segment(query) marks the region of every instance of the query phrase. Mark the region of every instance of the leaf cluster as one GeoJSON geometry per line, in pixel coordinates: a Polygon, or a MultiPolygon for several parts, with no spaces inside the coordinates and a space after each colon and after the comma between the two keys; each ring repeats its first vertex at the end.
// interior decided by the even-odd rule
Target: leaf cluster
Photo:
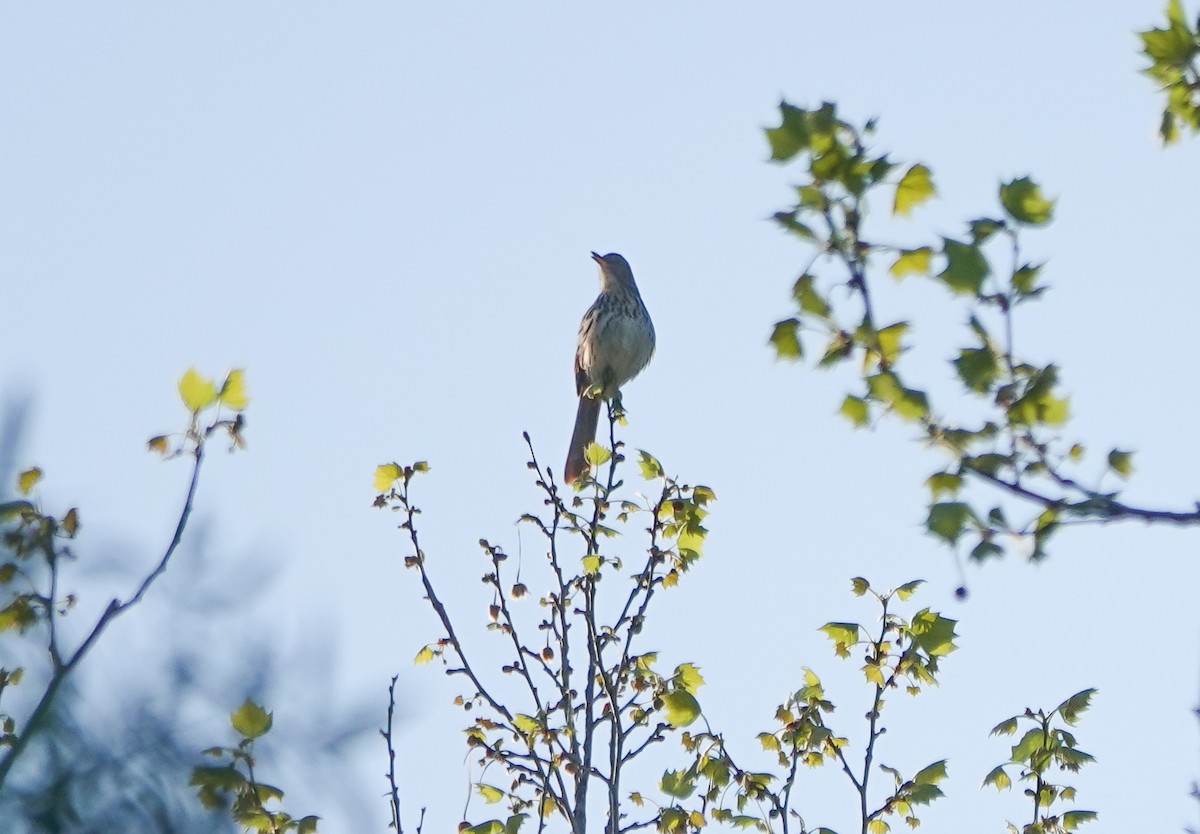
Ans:
{"type": "Polygon", "coordinates": [[[992,735],[1014,736],[1023,724],[1029,727],[1012,747],[1009,761],[995,767],[984,779],[983,786],[993,785],[997,790],[1009,789],[1013,782],[1009,770],[1016,771],[1018,781],[1030,783],[1023,793],[1033,801],[1032,822],[1019,828],[1010,822],[1007,828],[1015,834],[1051,834],[1075,830],[1080,824],[1097,818],[1096,812],[1073,809],[1067,810],[1054,807],[1075,800],[1077,790],[1069,785],[1052,783],[1047,777],[1053,768],[1063,772],[1077,773],[1085,764],[1094,761],[1094,757],[1078,748],[1075,734],[1055,722],[1073,726],[1088,707],[1096,689],[1085,689],[1073,695],[1052,710],[1026,708],[1024,713],[1005,720],[992,729],[992,735]]]}
{"type": "Polygon", "coordinates": [[[629,495],[619,474],[626,457],[614,434],[620,411],[609,413],[610,446],[591,444],[586,453],[592,470],[569,491],[556,484],[551,468],[541,466],[528,438],[531,471],[545,511],[523,515],[519,522],[533,528],[541,541],[543,558],[532,565],[511,557],[502,545],[485,539],[479,542],[485,566],[482,581],[489,593],[486,630],[500,641],[508,655],[495,674],[477,663],[474,651],[461,639],[436,585],[433,566],[422,548],[416,522],[420,512],[409,494],[414,476],[429,471],[426,465],[385,464],[375,471],[376,506],[398,512],[412,548],[404,564],[416,572],[443,633],[418,651],[414,661],[423,664],[439,658],[447,674],[465,680],[455,703],[474,715],[464,733],[480,773],[475,795],[487,805],[505,803],[508,815],[462,825],[471,834],[513,832],[531,818],[541,830],[551,819],[561,818],[576,832],[588,831],[588,795],[603,797],[609,832],[646,826],[655,820],[627,821],[622,804],[621,777],[634,761],[667,737],[701,717],[696,691],[704,681],[697,668],[686,662],[664,671],[653,647],[640,647],[640,635],[656,594],[675,587],[702,554],[712,489],[680,483],[648,452],[639,452],[637,464],[651,495],[629,495]],[[637,527],[646,530],[646,545],[632,551],[622,545],[620,532],[637,527]]]}
{"type": "Polygon", "coordinates": [[[1165,101],[1159,131],[1165,145],[1180,140],[1182,130],[1200,133],[1200,70],[1197,65],[1197,58],[1200,54],[1200,18],[1191,26],[1186,19],[1181,0],[1167,0],[1165,26],[1161,28],[1154,27],[1138,33],[1143,53],[1151,64],[1142,71],[1155,81],[1164,95],[1165,101]]]}
{"type": "Polygon", "coordinates": [[[864,626],[850,622],[830,622],[819,629],[833,641],[835,654],[843,659],[862,653],[864,678],[871,691],[871,706],[866,714],[867,742],[859,755],[854,752],[848,738],[829,725],[835,708],[816,672],[806,666],[802,685],[775,710],[774,725],[756,736],[763,750],[774,755],[775,770],[751,771],[738,765],[721,734],[711,731],[684,734],[681,741],[693,758],[689,768],[665,773],[660,788],[671,797],[697,801],[698,807],[672,806],[659,827],[663,831],[699,830],[706,819],[765,831],[833,833],[830,828],[808,828],[792,797],[802,771],[832,763],[843,771],[860,799],[862,830],[878,834],[889,831],[891,818],[903,819],[912,828],[920,824],[916,806],[927,805],[944,794],[938,784],[946,778],[946,760],[935,761],[907,778],[897,769],[876,763],[877,744],[886,729],[879,723],[890,693],[902,686],[913,696],[937,681],[939,659],[955,650],[955,621],[925,607],[905,617],[889,609],[893,601],[906,602],[923,582],[913,581],[886,592],[875,591],[865,579],[855,577],[851,585],[856,596],[871,595],[880,607],[880,619],[872,637],[864,626]],[[878,772],[887,775],[893,782],[883,794],[871,788],[871,777],[878,772]]]}
{"type": "Polygon", "coordinates": [[[1200,511],[1174,512],[1131,507],[1099,482],[1107,472],[1124,478],[1132,472],[1131,452],[1113,448],[1093,486],[1073,474],[1085,455],[1083,444],[1064,441],[1059,433],[1070,412],[1057,365],[1027,360],[1017,353],[1014,340],[1014,311],[1044,294],[1043,265],[1023,257],[1022,236],[1053,221],[1055,202],[1027,175],[999,184],[996,212],[969,220],[960,236],[888,244],[863,233],[871,196],[889,197],[893,216],[906,215],[937,195],[933,173],[923,162],[903,166],[869,147],[874,120],[858,127],[840,118],[833,103],[810,111],[783,102],[780,126],[766,131],[774,161],[793,164],[801,173],[795,204],[775,215],[777,224],[815,249],[792,288],[795,313],[775,324],[770,339],[779,358],[802,359],[811,340],[823,342],[816,364],[825,369],[853,361],[858,373],[857,389],[846,393],[839,411],[856,427],[868,427],[889,416],[913,425],[926,443],[950,459],[929,476],[928,533],[953,547],[965,538],[972,558],[982,561],[1016,545],[1031,559],[1044,557],[1049,537],[1064,524],[1130,518],[1200,524],[1200,511]],[[872,289],[880,271],[899,281],[911,276],[926,276],[969,307],[966,342],[949,361],[953,376],[966,401],[977,403],[980,420],[954,420],[942,415],[931,399],[928,385],[913,382],[905,360],[914,323],[884,318],[872,289]],[[1000,490],[1007,500],[980,504],[966,488],[969,483],[1000,490]]]}
{"type": "Polygon", "coordinates": [[[282,801],[285,792],[276,787],[259,781],[255,774],[254,743],[271,729],[274,716],[248,697],[230,716],[231,725],[241,738],[234,747],[212,747],[202,752],[215,760],[215,764],[198,765],[193,768],[190,784],[196,788],[201,804],[208,809],[225,809],[244,830],[269,834],[315,834],[319,818],[312,815],[296,818],[281,810],[270,810],[268,804],[282,801]]]}

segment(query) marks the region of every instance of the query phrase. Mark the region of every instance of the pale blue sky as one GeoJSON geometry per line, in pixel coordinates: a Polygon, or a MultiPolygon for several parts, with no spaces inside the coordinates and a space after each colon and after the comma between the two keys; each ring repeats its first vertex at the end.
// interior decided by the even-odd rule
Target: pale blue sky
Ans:
{"type": "MultiPolygon", "coordinates": [[[[1063,533],[1041,567],[1012,561],[967,570],[973,596],[963,605],[951,597],[959,578],[948,553],[922,533],[923,479],[938,463],[899,426],[855,434],[834,414],[847,379],[776,362],[764,342],[810,252],[766,222],[798,175],[767,163],[762,128],[775,123],[780,97],[808,105],[835,99],[850,118],[881,117],[877,146],[931,165],[942,199],[894,228],[894,237],[959,233],[963,220],[994,211],[997,181],[1030,172],[1059,198],[1057,222],[1027,240],[1031,254],[1049,257],[1050,295],[1019,318],[1018,344],[1034,358],[1059,362],[1076,417],[1068,430],[1098,452],[1116,444],[1138,449],[1130,499],[1186,508],[1195,497],[1195,198],[1200,181],[1196,142],[1162,151],[1155,138],[1159,101],[1140,68],[1134,29],[1159,20],[1161,2],[1100,2],[1081,7],[1024,0],[997,5],[916,3],[608,4],[586,10],[510,3],[5,4],[0,21],[0,275],[5,339],[0,391],[34,396],[33,427],[23,454],[46,470],[47,508],[80,505],[86,526],[81,552],[125,550],[122,571],[151,560],[173,524],[185,472],[144,454],[146,437],[181,425],[174,380],[191,364],[211,374],[245,366],[251,394],[246,455],[212,455],[197,504],[213,572],[256,584],[272,574],[254,621],[285,661],[320,646],[335,657],[328,682],[272,703],[279,726],[383,702],[389,675],[399,672],[406,705],[402,738],[407,804],[429,804],[431,832],[456,823],[469,780],[451,686],[434,668],[410,666],[417,648],[437,635],[390,519],[370,510],[372,468],[381,461],[429,459],[434,471],[418,486],[426,551],[468,620],[483,625],[478,538],[520,547],[513,519],[535,506],[520,433],[529,430],[542,457],[560,465],[575,409],[571,365],[576,326],[598,286],[588,251],[620,251],[630,260],[658,329],[659,354],[627,392],[627,441],[717,492],[707,556],[677,593],[663,597],[655,636],[667,663],[697,662],[709,683],[699,694],[709,719],[753,757],[754,739],[809,664],[824,676],[852,734],[868,697],[852,664],[835,662],[818,625],[872,615],[847,592],[854,574],[884,585],[926,577],[922,601],[961,621],[962,650],[945,661],[942,689],[898,706],[879,759],[905,769],[949,757],[948,797],[922,815],[927,831],[995,830],[1026,815],[1024,797],[977,789],[1008,748],[987,730],[1026,705],[1052,705],[1088,685],[1101,691],[1078,736],[1100,762],[1076,778],[1080,806],[1101,811],[1100,831],[1179,830],[1199,815],[1187,787],[1200,773],[1194,706],[1200,696],[1196,533],[1128,526],[1063,533]]],[[[304,761],[276,762],[296,811],[321,813],[330,832],[384,828],[383,751],[369,733],[337,780],[305,773],[304,761]]],[[[937,289],[914,280],[886,297],[897,318],[914,317],[935,385],[964,317],[937,289]]],[[[139,666],[122,646],[149,644],[172,612],[153,601],[114,627],[88,673],[112,681],[139,666]]],[[[850,830],[853,794],[832,769],[807,781],[808,821],[850,830]]],[[[238,640],[246,618],[204,624],[213,646],[238,640]]],[[[178,566],[155,593],[185,597],[196,572],[178,566]]],[[[222,715],[194,719],[201,747],[222,739],[222,715]]],[[[80,622],[107,602],[99,592],[81,597],[80,622]]],[[[230,709],[247,693],[229,682],[230,709]]]]}

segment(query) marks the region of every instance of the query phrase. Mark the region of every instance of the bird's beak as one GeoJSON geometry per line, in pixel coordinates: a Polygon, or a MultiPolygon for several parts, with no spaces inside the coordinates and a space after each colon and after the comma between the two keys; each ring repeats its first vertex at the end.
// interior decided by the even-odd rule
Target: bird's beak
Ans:
{"type": "Polygon", "coordinates": [[[598,263],[603,264],[603,257],[594,251],[590,253],[593,260],[594,260],[598,263]]]}

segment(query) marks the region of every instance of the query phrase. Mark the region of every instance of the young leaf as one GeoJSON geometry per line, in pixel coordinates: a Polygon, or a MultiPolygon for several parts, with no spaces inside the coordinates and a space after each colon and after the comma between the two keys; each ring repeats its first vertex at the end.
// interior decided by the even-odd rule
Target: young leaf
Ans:
{"type": "Polygon", "coordinates": [[[852,395],[847,395],[844,400],[840,409],[839,413],[846,417],[856,427],[866,426],[869,422],[869,410],[868,403],[862,398],[852,395]]]}
{"type": "Polygon", "coordinates": [[[683,689],[675,689],[662,696],[668,723],[677,728],[688,726],[698,718],[701,713],[701,708],[696,698],[689,692],[683,689]]]}
{"type": "Polygon", "coordinates": [[[41,469],[37,467],[33,467],[20,473],[17,479],[17,485],[19,492],[23,495],[28,495],[36,485],[43,478],[43,473],[41,469]]]}
{"type": "Polygon", "coordinates": [[[374,473],[373,485],[376,492],[381,493],[387,492],[391,487],[393,483],[401,477],[402,473],[402,469],[397,463],[390,463],[377,466],[374,473]]]}
{"type": "Polygon", "coordinates": [[[686,663],[677,666],[673,677],[673,681],[677,687],[693,694],[704,684],[704,680],[697,667],[690,663],[686,663]]]}
{"type": "Polygon", "coordinates": [[[267,712],[260,706],[247,698],[240,707],[230,715],[232,725],[235,731],[245,738],[253,739],[262,736],[270,730],[272,723],[272,714],[267,712]]]}
{"type": "Polygon", "coordinates": [[[431,645],[426,645],[420,650],[414,658],[414,664],[421,665],[431,662],[435,654],[431,645]]]}
{"type": "Polygon", "coordinates": [[[916,249],[902,250],[897,258],[888,270],[898,280],[910,274],[929,274],[933,251],[930,247],[921,247],[916,249]]]}
{"type": "Polygon", "coordinates": [[[961,294],[978,294],[981,290],[983,282],[990,272],[990,266],[978,247],[944,237],[944,246],[943,251],[946,258],[946,266],[938,276],[953,292],[961,294]]]}
{"type": "Polygon", "coordinates": [[[1080,714],[1088,709],[1091,698],[1095,695],[1097,690],[1092,687],[1079,692],[1069,698],[1055,709],[1068,724],[1074,725],[1080,714]]]}
{"type": "Polygon", "coordinates": [[[610,450],[596,442],[590,442],[585,449],[585,459],[593,468],[601,466],[611,458],[612,454],[610,450]]]}
{"type": "Polygon", "coordinates": [[[214,381],[200,376],[195,368],[191,368],[179,379],[178,388],[182,401],[190,412],[196,413],[213,404],[217,398],[217,391],[214,381]]]}
{"type": "Polygon", "coordinates": [[[799,320],[795,318],[789,318],[776,323],[769,340],[775,349],[777,358],[794,360],[802,357],[802,347],[798,336],[799,320]]]}
{"type": "Polygon", "coordinates": [[[1026,176],[1004,184],[1000,188],[1000,200],[1007,214],[1019,223],[1036,226],[1047,225],[1053,219],[1054,201],[1046,198],[1042,194],[1039,186],[1026,176]]]}
{"type": "Polygon", "coordinates": [[[1122,477],[1127,477],[1131,475],[1133,470],[1132,463],[1132,452],[1113,449],[1108,456],[1108,467],[1122,477]]]}
{"type": "Polygon", "coordinates": [[[986,776],[981,786],[986,788],[989,784],[995,786],[997,790],[1003,790],[1011,788],[1011,780],[1003,766],[997,766],[986,776]]]}
{"type": "Polygon", "coordinates": [[[687,799],[695,790],[695,776],[689,776],[686,771],[665,771],[660,782],[660,789],[668,795],[680,799],[687,799]]]}
{"type": "Polygon", "coordinates": [[[893,206],[893,215],[907,215],[913,208],[935,195],[935,188],[932,182],[930,169],[921,164],[914,164],[902,177],[897,186],[893,206]]]}
{"type": "Polygon", "coordinates": [[[476,786],[478,792],[483,798],[487,804],[492,804],[501,801],[504,796],[504,792],[497,788],[483,783],[477,783],[476,786]]]}
{"type": "Polygon", "coordinates": [[[245,409],[249,401],[245,386],[244,375],[244,369],[235,369],[230,371],[221,389],[219,396],[222,405],[234,411],[241,411],[245,409]]]}

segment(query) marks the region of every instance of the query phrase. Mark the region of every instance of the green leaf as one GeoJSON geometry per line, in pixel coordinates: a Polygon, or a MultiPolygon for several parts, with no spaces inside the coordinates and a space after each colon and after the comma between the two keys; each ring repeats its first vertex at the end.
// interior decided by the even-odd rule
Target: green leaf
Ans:
{"type": "Polygon", "coordinates": [[[1042,729],[1038,728],[1029,729],[1018,743],[1011,748],[1011,761],[1029,763],[1034,754],[1045,749],[1046,740],[1042,729]]]}
{"type": "Polygon", "coordinates": [[[490,820],[465,829],[467,834],[505,834],[505,825],[499,820],[490,820]]]}
{"type": "Polygon", "coordinates": [[[1069,831],[1074,830],[1083,823],[1098,819],[1098,813],[1090,811],[1070,811],[1063,814],[1060,819],[1060,823],[1063,829],[1069,831]]]}
{"type": "Polygon", "coordinates": [[[990,267],[986,259],[978,247],[948,238],[943,238],[944,244],[943,252],[946,258],[946,266],[938,276],[953,292],[961,294],[980,294],[983,282],[990,273],[990,267]]]}
{"type": "Polygon", "coordinates": [[[1074,725],[1080,714],[1088,709],[1091,699],[1095,695],[1097,690],[1092,687],[1079,692],[1069,698],[1057,707],[1057,711],[1068,724],[1074,725]]]}
{"type": "Polygon", "coordinates": [[[482,783],[477,783],[476,786],[478,792],[483,798],[487,804],[492,804],[501,801],[504,797],[504,792],[496,787],[482,783]]]}
{"type": "Polygon", "coordinates": [[[238,412],[245,410],[249,401],[245,385],[244,369],[233,369],[227,376],[218,395],[221,404],[233,411],[238,412]]]}
{"type": "Polygon", "coordinates": [[[531,734],[539,729],[538,721],[532,717],[524,714],[515,714],[513,722],[515,727],[521,732],[527,735],[531,734]]]}
{"type": "Polygon", "coordinates": [[[960,378],[966,387],[973,391],[980,393],[986,393],[990,390],[1000,373],[1000,366],[994,351],[986,348],[969,348],[961,350],[959,357],[953,363],[960,378]]]}
{"type": "Polygon", "coordinates": [[[930,247],[921,247],[916,249],[907,249],[901,250],[899,255],[889,270],[893,277],[900,279],[910,274],[929,274],[933,252],[930,247]]]}
{"type": "Polygon", "coordinates": [[[1011,735],[1015,733],[1018,726],[1018,717],[1012,717],[995,726],[991,731],[989,735],[1011,735]]]}
{"type": "Polygon", "coordinates": [[[1036,283],[1042,268],[1041,264],[1024,264],[1013,272],[1012,281],[1013,287],[1018,294],[1027,295],[1034,294],[1037,290],[1036,283]]]}
{"type": "Polygon", "coordinates": [[[967,523],[973,514],[968,504],[961,502],[942,502],[932,504],[929,509],[926,526],[929,532],[951,544],[956,543],[967,523]]]}
{"type": "Polygon", "coordinates": [[[905,601],[909,599],[921,585],[925,584],[925,580],[913,580],[898,587],[895,592],[898,597],[901,601],[905,601]]]}
{"type": "Polygon", "coordinates": [[[931,475],[926,479],[926,484],[930,490],[932,498],[936,500],[943,495],[955,495],[961,488],[963,481],[962,475],[949,472],[939,472],[931,475]]]}
{"type": "Polygon", "coordinates": [[[505,834],[517,834],[529,815],[521,812],[510,816],[505,824],[505,834]]]}
{"type": "Polygon", "coordinates": [[[834,642],[835,646],[847,648],[856,644],[859,638],[860,626],[854,623],[847,623],[831,622],[823,626],[818,630],[824,633],[834,642]]]}
{"type": "Polygon", "coordinates": [[[765,130],[770,147],[772,160],[782,162],[789,160],[797,154],[809,147],[810,140],[805,111],[782,101],[780,105],[781,123],[779,127],[765,130]]]}
{"type": "Polygon", "coordinates": [[[37,467],[33,467],[23,471],[18,475],[17,482],[18,491],[23,495],[28,495],[43,478],[43,471],[37,467]]]}
{"type": "Polygon", "coordinates": [[[775,750],[776,751],[780,750],[780,741],[776,736],[770,733],[759,733],[757,737],[763,749],[767,751],[775,750]]]}
{"type": "Polygon", "coordinates": [[[1011,788],[1011,780],[1003,766],[996,766],[984,779],[982,786],[994,785],[997,790],[1003,790],[1011,788]]]}
{"type": "Polygon", "coordinates": [[[585,459],[592,468],[601,466],[611,458],[612,454],[610,450],[596,442],[590,442],[585,449],[585,459]]]}
{"type": "Polygon", "coordinates": [[[802,357],[802,348],[798,335],[800,321],[795,318],[789,318],[776,323],[769,340],[776,350],[777,358],[795,360],[802,357]]]}
{"type": "Polygon", "coordinates": [[[695,776],[690,774],[686,771],[665,771],[658,787],[668,795],[680,799],[687,799],[695,790],[695,776]]]}
{"type": "Polygon", "coordinates": [[[659,461],[652,455],[644,451],[639,451],[639,456],[638,465],[643,478],[647,480],[653,480],[659,478],[664,477],[665,472],[659,461]]]}
{"type": "Polygon", "coordinates": [[[190,412],[197,413],[217,401],[218,392],[214,381],[203,377],[192,367],[179,379],[178,388],[182,400],[190,412]]]}
{"type": "Polygon", "coordinates": [[[823,318],[829,318],[830,308],[825,298],[815,290],[815,277],[806,273],[798,279],[793,288],[793,296],[802,311],[823,318]]]}
{"type": "Polygon", "coordinates": [[[690,663],[687,663],[677,666],[672,680],[675,686],[693,694],[704,684],[704,680],[696,666],[690,663]]]}
{"type": "Polygon", "coordinates": [[[318,830],[317,826],[320,818],[314,815],[308,815],[297,821],[297,834],[315,834],[318,830]]]}
{"type": "Polygon", "coordinates": [[[415,665],[422,665],[431,662],[435,655],[432,645],[426,645],[418,652],[413,661],[415,665]]]}
{"type": "Polygon", "coordinates": [[[373,484],[375,491],[379,493],[387,492],[397,480],[401,478],[403,471],[401,467],[395,463],[389,463],[377,466],[374,473],[373,484]]]}
{"type": "Polygon", "coordinates": [[[852,592],[857,596],[862,597],[870,588],[870,584],[865,578],[859,577],[855,577],[851,579],[852,585],[852,592]]]}
{"type": "Polygon", "coordinates": [[[902,177],[897,186],[893,206],[893,215],[906,215],[915,207],[935,195],[936,191],[931,179],[931,172],[927,167],[921,164],[913,164],[902,177]]]}
{"type": "Polygon", "coordinates": [[[1133,470],[1132,463],[1132,452],[1113,449],[1108,456],[1108,467],[1122,477],[1127,477],[1131,475],[1133,470]]]}
{"type": "Polygon", "coordinates": [[[268,732],[272,725],[272,715],[250,699],[246,698],[242,705],[230,715],[231,723],[235,731],[245,738],[251,739],[260,737],[268,732]]]}
{"type": "Polygon", "coordinates": [[[907,322],[901,321],[878,330],[875,335],[878,345],[879,352],[888,364],[894,362],[901,352],[901,341],[909,326],[907,322]]]}
{"type": "Polygon", "coordinates": [[[886,834],[890,830],[890,826],[887,822],[880,818],[875,818],[870,821],[867,827],[869,834],[886,834]]]}
{"type": "Polygon", "coordinates": [[[603,559],[598,555],[589,555],[582,558],[582,566],[585,573],[589,575],[594,575],[598,573],[603,559]]]}
{"type": "Polygon", "coordinates": [[[695,696],[683,688],[678,688],[663,694],[662,699],[666,712],[667,721],[674,727],[686,727],[695,721],[701,714],[701,708],[695,696]]]}
{"type": "Polygon", "coordinates": [[[871,396],[889,405],[901,417],[911,420],[923,419],[928,413],[928,404],[926,396],[923,392],[903,387],[896,375],[888,370],[866,378],[868,390],[871,396]]]}
{"type": "Polygon", "coordinates": [[[936,784],[947,777],[946,760],[941,760],[929,765],[921,770],[913,777],[912,781],[919,784],[936,784]]]}
{"type": "Polygon", "coordinates": [[[816,240],[816,235],[810,227],[806,224],[797,220],[796,211],[780,211],[773,214],[773,219],[786,230],[806,240],[816,240]]]}
{"type": "Polygon", "coordinates": [[[945,656],[957,648],[953,641],[957,635],[953,629],[958,621],[944,617],[938,613],[924,609],[912,617],[910,628],[914,643],[932,657],[945,656]]]}
{"type": "Polygon", "coordinates": [[[19,515],[34,512],[34,507],[31,502],[24,500],[16,500],[14,501],[0,503],[0,521],[6,521],[19,515]]]}
{"type": "Polygon", "coordinates": [[[1000,200],[1007,214],[1017,222],[1023,224],[1037,226],[1044,226],[1053,219],[1054,201],[1044,197],[1039,186],[1027,177],[1021,177],[1000,186],[1000,200]]]}
{"type": "Polygon", "coordinates": [[[983,244],[994,235],[996,231],[1003,228],[1003,222],[987,218],[980,218],[970,222],[969,225],[973,243],[977,246],[983,244]]]}
{"type": "Polygon", "coordinates": [[[844,400],[838,412],[846,417],[856,427],[861,427],[869,424],[869,407],[867,401],[859,397],[852,395],[847,395],[844,400]]]}

